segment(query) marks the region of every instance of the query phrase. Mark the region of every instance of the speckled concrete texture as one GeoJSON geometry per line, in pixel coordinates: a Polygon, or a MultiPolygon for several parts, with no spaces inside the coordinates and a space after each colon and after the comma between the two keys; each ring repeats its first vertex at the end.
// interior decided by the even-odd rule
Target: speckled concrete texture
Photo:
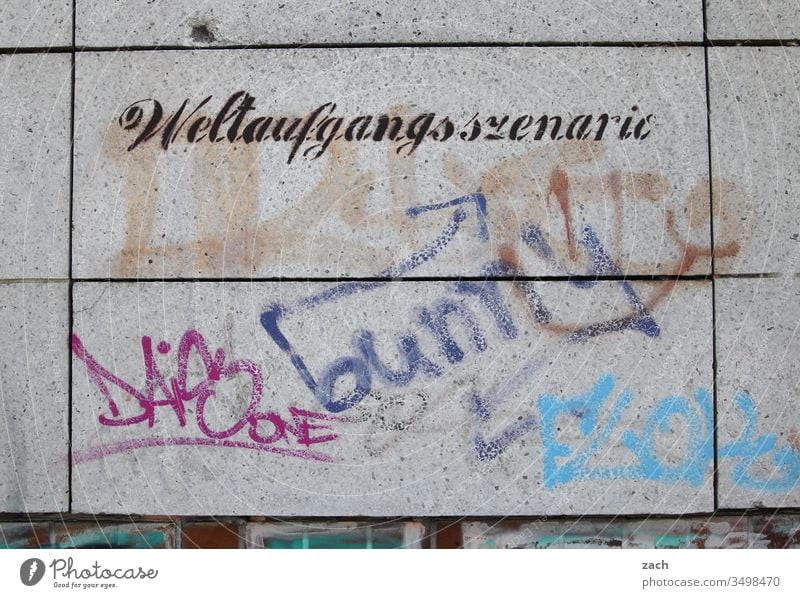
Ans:
{"type": "Polygon", "coordinates": [[[608,281],[585,288],[564,282],[512,283],[409,282],[376,284],[272,283],[84,283],[75,286],[75,335],[73,339],[74,510],[81,512],[192,514],[355,515],[549,514],[626,513],[703,511],[713,508],[711,434],[711,299],[709,282],[635,283],[635,291],[645,305],[660,297],[647,317],[634,317],[626,284],[608,281]]]}
{"type": "Polygon", "coordinates": [[[712,153],[714,177],[715,245],[719,253],[730,256],[716,263],[716,272],[726,274],[773,273],[800,273],[800,127],[800,47],[730,47],[710,49],[709,53],[712,153]]]}
{"type": "Polygon", "coordinates": [[[379,0],[367,3],[355,1],[269,0],[229,0],[222,5],[208,0],[172,0],[154,3],[147,0],[77,0],[77,44],[84,46],[191,46],[297,44],[430,43],[563,41],[702,41],[702,6],[697,2],[672,2],[660,0],[596,0],[590,3],[525,2],[521,0],[460,2],[456,0],[432,0],[422,4],[409,0],[379,0]]]}
{"type": "Polygon", "coordinates": [[[0,55],[0,120],[3,130],[3,142],[0,146],[0,270],[0,278],[66,278],[68,274],[70,175],[71,62],[69,55],[31,54],[27,55],[0,55]]]}
{"type": "Polygon", "coordinates": [[[0,361],[0,460],[0,512],[48,512],[66,510],[68,505],[68,375],[67,348],[68,330],[67,283],[36,283],[0,283],[0,336],[4,341],[3,357],[0,361]]]}
{"type": "Polygon", "coordinates": [[[709,270],[709,203],[703,54],[694,48],[418,48],[414,49],[187,51],[78,55],[73,266],[77,276],[104,277],[399,276],[481,276],[491,258],[508,260],[521,275],[541,276],[635,274],[702,274],[709,270]],[[415,253],[431,254],[411,269],[398,264],[415,253]],[[458,201],[480,192],[483,203],[458,201]],[[609,259],[590,256],[589,244],[609,259]],[[402,125],[393,139],[395,119],[402,125]]]}
{"type": "Polygon", "coordinates": [[[0,48],[17,48],[67,46],[72,45],[72,0],[4,0],[0,9],[0,48]]]}
{"type": "Polygon", "coordinates": [[[715,40],[795,40],[800,38],[800,4],[795,0],[759,0],[755,1],[745,0],[706,0],[708,37],[715,40]]]}
{"type": "Polygon", "coordinates": [[[800,280],[796,277],[754,279],[725,279],[716,281],[717,342],[718,365],[717,380],[719,425],[718,448],[720,463],[719,503],[722,508],[800,507],[800,488],[797,483],[800,473],[800,413],[796,407],[800,390],[800,364],[796,358],[800,347],[800,280]],[[742,454],[741,458],[724,458],[728,455],[742,454]]]}
{"type": "Polygon", "coordinates": [[[800,546],[800,420],[797,415],[800,288],[800,7],[797,0],[594,0],[590,2],[347,0],[5,0],[0,9],[0,308],[0,547],[719,548],[800,546]]]}

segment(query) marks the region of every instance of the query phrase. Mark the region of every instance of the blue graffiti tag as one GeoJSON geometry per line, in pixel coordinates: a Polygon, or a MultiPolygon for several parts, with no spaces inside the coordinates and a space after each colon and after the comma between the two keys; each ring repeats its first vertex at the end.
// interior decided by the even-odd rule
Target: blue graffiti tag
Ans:
{"type": "Polygon", "coordinates": [[[746,421],[743,429],[736,441],[720,446],[719,457],[738,459],[732,473],[734,485],[773,492],[785,492],[794,489],[800,478],[800,453],[790,447],[776,448],[777,438],[774,433],[766,433],[757,438],[757,412],[755,403],[748,393],[740,392],[735,395],[734,401],[739,410],[743,412],[746,421]],[[772,465],[784,475],[778,478],[759,478],[752,475],[750,469],[760,457],[767,455],[772,450],[772,465]]]}
{"type": "MultiPolygon", "coordinates": [[[[627,330],[637,330],[649,337],[656,337],[660,335],[660,328],[635,291],[628,280],[614,281],[619,284],[628,302],[633,310],[632,315],[626,317],[598,323],[584,327],[572,333],[570,340],[574,342],[583,341],[602,334],[627,330]]],[[[623,272],[614,262],[591,227],[587,224],[583,229],[579,244],[585,251],[590,260],[588,276],[623,276],[623,272]]],[[[535,225],[528,223],[522,227],[521,240],[541,257],[568,276],[575,276],[575,272],[570,272],[557,261],[551,248],[544,238],[540,230],[535,225]]],[[[540,323],[545,324],[550,322],[551,316],[535,289],[535,283],[523,283],[525,295],[534,318],[540,323]]],[[[570,280],[571,284],[579,288],[591,288],[596,285],[596,280],[570,280]]]]}
{"type": "MultiPolygon", "coordinates": [[[[358,294],[371,292],[387,285],[390,279],[405,275],[437,257],[453,240],[468,217],[466,206],[474,204],[477,224],[477,237],[481,243],[489,241],[487,200],[482,193],[472,193],[446,202],[408,208],[407,215],[416,218],[425,213],[455,207],[451,219],[440,234],[422,249],[377,274],[378,281],[341,283],[305,298],[293,305],[272,305],[261,314],[261,325],[279,348],[286,353],[306,386],[327,410],[336,413],[353,408],[369,394],[375,378],[394,386],[407,386],[419,373],[432,378],[444,375],[444,366],[422,353],[417,337],[410,332],[401,336],[397,341],[403,366],[399,369],[391,369],[378,356],[374,332],[367,330],[357,331],[353,338],[354,354],[337,358],[324,369],[317,380],[280,328],[280,320],[287,315],[358,294]],[[353,376],[356,385],[345,397],[333,397],[337,381],[344,376],[353,376]]],[[[434,339],[440,356],[450,365],[462,362],[467,350],[455,340],[451,328],[455,324],[462,325],[467,332],[471,351],[482,352],[488,348],[487,340],[472,311],[465,306],[462,299],[471,296],[489,313],[498,332],[505,339],[517,339],[518,330],[508,306],[502,298],[497,282],[487,280],[480,282],[457,282],[450,287],[454,297],[438,300],[435,305],[419,308],[416,323],[434,339]]],[[[604,333],[632,330],[656,337],[661,331],[628,281],[619,282],[634,315],[585,327],[572,334],[568,341],[579,342],[604,333]]],[[[592,230],[586,227],[580,244],[591,260],[590,275],[618,275],[622,272],[613,262],[592,230]]],[[[550,315],[530,282],[521,284],[537,322],[549,321],[550,315]]],[[[534,226],[528,224],[522,231],[523,241],[546,257],[553,253],[534,226]]],[[[488,276],[514,275],[508,264],[496,259],[485,264],[482,270],[488,276]]],[[[572,283],[579,288],[592,288],[594,281],[577,280],[572,283]]]]}
{"type": "Polygon", "coordinates": [[[535,429],[537,425],[537,419],[532,415],[522,417],[494,433],[493,438],[487,440],[486,431],[490,424],[492,416],[513,391],[529,379],[542,365],[537,362],[526,362],[519,370],[510,376],[496,392],[488,394],[472,393],[471,398],[471,411],[476,420],[476,430],[473,440],[473,447],[477,457],[481,461],[486,462],[497,458],[513,443],[535,429]]]}
{"type": "MultiPolygon", "coordinates": [[[[613,375],[607,373],[600,376],[592,388],[574,397],[559,398],[549,394],[542,395],[537,402],[540,413],[540,435],[543,448],[544,487],[552,488],[575,481],[590,480],[648,480],[668,483],[685,482],[695,486],[702,486],[714,458],[714,418],[712,400],[709,392],[703,389],[695,390],[693,403],[684,397],[672,396],[661,399],[651,409],[640,432],[624,430],[621,436],[623,446],[631,452],[636,462],[616,467],[593,467],[588,464],[612,438],[633,398],[631,391],[624,389],[618,391],[603,423],[599,425],[599,417],[612,397],[617,384],[613,375]],[[667,465],[657,457],[655,446],[656,432],[668,432],[672,418],[681,418],[686,424],[689,442],[683,462],[677,465],[667,465]],[[580,434],[586,439],[577,450],[557,440],[559,418],[565,416],[578,418],[580,434]]],[[[734,485],[770,492],[785,492],[794,489],[800,480],[800,452],[788,447],[776,448],[777,438],[771,432],[756,438],[757,418],[755,404],[748,393],[736,394],[735,403],[746,417],[746,424],[737,441],[719,446],[719,459],[734,459],[732,479],[734,485]],[[770,453],[775,468],[782,473],[781,477],[755,477],[749,472],[756,460],[770,453]]]]}
{"type": "MultiPolygon", "coordinates": [[[[337,359],[326,368],[318,382],[307,367],[303,358],[293,347],[279,327],[280,319],[292,312],[292,308],[282,305],[273,305],[261,314],[261,325],[279,348],[289,355],[291,362],[307,387],[327,410],[336,413],[344,411],[357,405],[371,390],[371,364],[387,381],[407,384],[419,369],[432,376],[440,375],[440,368],[423,356],[413,335],[406,335],[399,341],[408,363],[408,371],[393,373],[382,367],[374,351],[374,340],[370,333],[362,331],[357,333],[355,343],[358,355],[345,356],[337,359]],[[333,390],[337,380],[345,375],[354,375],[356,382],[354,390],[346,396],[338,400],[333,398],[333,390]]],[[[452,219],[439,236],[422,249],[379,273],[376,278],[389,279],[402,276],[434,258],[451,242],[467,217],[467,212],[459,207],[454,213],[452,219]]],[[[294,309],[299,310],[312,308],[320,304],[337,300],[356,294],[374,290],[389,284],[387,280],[374,282],[350,282],[338,284],[322,292],[303,299],[294,309]]],[[[448,343],[443,333],[442,319],[451,311],[458,311],[458,307],[439,306],[439,313],[422,315],[423,323],[442,333],[441,342],[448,343]]],[[[480,224],[480,214],[485,212],[485,198],[479,193],[454,200],[446,205],[458,205],[469,202],[476,203],[480,224]]],[[[457,347],[450,345],[449,360],[458,357],[457,347]]],[[[480,345],[481,339],[479,332],[474,330],[474,342],[480,345]]],[[[479,224],[479,238],[482,233],[479,224]]]]}
{"type": "MultiPolygon", "coordinates": [[[[625,414],[635,399],[631,390],[617,388],[617,380],[609,373],[601,375],[590,389],[576,396],[563,398],[543,393],[536,402],[540,417],[528,414],[499,429],[490,426],[500,404],[539,367],[528,361],[494,393],[473,392],[469,397],[475,424],[472,447],[479,462],[494,461],[512,445],[538,428],[542,444],[544,486],[551,489],[579,480],[647,480],[668,483],[684,482],[696,487],[703,484],[714,458],[714,417],[711,396],[705,389],[695,390],[692,400],[679,396],[664,397],[651,408],[640,430],[619,430],[625,414]],[[656,453],[656,434],[669,432],[671,423],[681,420],[687,428],[688,442],[682,463],[665,463],[656,453]],[[632,455],[629,463],[615,466],[592,465],[602,449],[616,441],[632,455]],[[575,449],[558,439],[559,424],[564,417],[577,418],[583,442],[575,449]]],[[[357,330],[352,337],[353,354],[337,357],[316,378],[280,328],[280,321],[286,316],[355,295],[372,292],[434,260],[464,228],[470,204],[475,206],[478,241],[489,242],[487,199],[482,193],[472,193],[449,201],[409,208],[405,213],[412,218],[443,209],[454,208],[452,216],[438,236],[420,250],[376,274],[377,281],[340,283],[289,305],[273,304],[261,314],[261,325],[282,352],[286,353],[305,385],[328,411],[336,413],[351,409],[368,396],[375,381],[399,387],[407,386],[418,376],[437,378],[445,374],[445,367],[463,362],[467,349],[482,353],[489,345],[474,313],[464,305],[464,298],[473,297],[489,315],[497,332],[505,339],[518,338],[518,328],[496,282],[487,277],[520,276],[516,265],[502,260],[489,260],[481,270],[488,279],[480,282],[462,281],[450,285],[452,296],[416,310],[416,324],[436,341],[439,363],[423,353],[417,336],[409,331],[395,339],[401,365],[390,366],[380,357],[375,335],[371,330],[357,330]],[[354,388],[343,397],[333,397],[339,379],[346,376],[354,378],[354,388]],[[468,347],[458,343],[451,332],[455,324],[465,330],[468,347]]],[[[651,338],[660,336],[660,327],[590,226],[584,226],[577,244],[589,259],[588,271],[582,278],[562,265],[537,226],[525,222],[519,231],[522,243],[569,278],[568,282],[577,288],[590,289],[599,283],[590,277],[614,276],[631,310],[630,315],[578,328],[567,337],[568,342],[584,342],[603,334],[635,330],[651,338]]],[[[778,447],[775,433],[757,435],[757,412],[755,402],[743,391],[734,397],[735,406],[744,414],[746,425],[737,439],[718,448],[718,458],[735,460],[732,475],[733,485],[769,492],[787,492],[797,487],[800,476],[800,452],[790,447],[778,447]],[[768,457],[780,476],[758,477],[752,473],[757,461],[768,457]]],[[[516,281],[535,322],[546,326],[553,318],[534,282],[516,281]]]]}

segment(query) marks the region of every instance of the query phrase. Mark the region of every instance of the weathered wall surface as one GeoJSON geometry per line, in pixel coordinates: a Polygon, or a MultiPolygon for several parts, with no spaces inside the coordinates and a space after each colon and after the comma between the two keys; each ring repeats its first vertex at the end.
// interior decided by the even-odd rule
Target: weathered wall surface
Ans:
{"type": "Polygon", "coordinates": [[[156,18],[147,0],[76,0],[77,15],[76,40],[79,45],[94,46],[191,46],[286,44],[425,43],[523,42],[540,41],[700,41],[702,37],[702,15],[699,9],[682,2],[653,2],[645,0],[601,0],[588,4],[531,3],[515,0],[498,3],[487,0],[468,2],[434,0],[422,6],[411,0],[379,0],[371,3],[300,0],[285,2],[281,0],[230,0],[222,5],[210,1],[172,0],[159,7],[156,18]]]}
{"type": "Polygon", "coordinates": [[[512,265],[518,275],[545,276],[591,273],[590,257],[577,248],[588,225],[622,274],[702,274],[710,267],[706,254],[684,264],[685,244],[698,243],[708,252],[708,174],[703,57],[699,49],[629,48],[461,48],[333,49],[139,52],[126,54],[82,53],[77,60],[74,269],[79,277],[281,277],[484,276],[493,256],[512,265]],[[476,205],[440,205],[476,192],[484,194],[476,205]],[[469,218],[455,231],[447,232],[460,207],[469,218]],[[413,264],[402,261],[421,251],[428,252],[413,264]],[[552,249],[542,252],[536,232],[552,249]]]}
{"type": "Polygon", "coordinates": [[[756,40],[797,39],[800,35],[800,5],[792,0],[760,0],[757,4],[743,0],[705,0],[707,7],[708,24],[707,33],[712,39],[729,40],[756,40]]]}
{"type": "MultiPolygon", "coordinates": [[[[69,242],[71,75],[70,56],[62,54],[1,54],[0,59],[0,118],[4,135],[0,151],[0,253],[0,335],[4,348],[0,366],[0,412],[3,422],[0,431],[0,511],[20,512],[59,511],[69,508],[68,356],[64,342],[69,333],[69,242]]],[[[27,15],[32,15],[30,5],[12,2],[2,9],[3,35],[13,35],[0,43],[18,43],[14,33],[32,27],[27,15]]],[[[63,21],[55,7],[42,8],[41,24],[63,21]]],[[[62,28],[52,24],[54,36],[62,28]]]]}
{"type": "Polygon", "coordinates": [[[3,25],[0,35],[0,48],[68,47],[72,44],[73,4],[72,0],[37,0],[32,2],[27,0],[5,0],[0,11],[0,20],[3,25]]]}
{"type": "Polygon", "coordinates": [[[739,3],[599,2],[592,9],[541,3],[376,3],[212,2],[8,2],[0,14],[0,122],[7,134],[1,150],[0,330],[7,349],[0,368],[0,509],[7,546],[476,547],[743,547],[796,545],[800,486],[797,337],[800,263],[798,48],[794,2],[739,3]],[[114,518],[133,512],[145,516],[139,524],[114,518]],[[25,524],[13,513],[41,513],[25,524]],[[69,513],[58,526],[47,513],[69,513]]]}
{"type": "MultiPolygon", "coordinates": [[[[580,339],[597,322],[629,318],[631,307],[619,282],[601,282],[588,291],[566,283],[425,282],[359,283],[88,283],[75,285],[73,352],[80,360],[73,379],[74,484],[73,506],[80,511],[310,515],[564,514],[705,511],[714,508],[711,479],[713,414],[710,396],[710,283],[689,280],[671,288],[669,301],[648,316],[662,322],[657,337],[638,330],[580,339]],[[538,325],[525,292],[537,294],[552,311],[549,323],[538,325]],[[673,411],[683,417],[663,440],[654,428],[673,411]],[[572,326],[575,313],[586,318],[569,334],[547,329],[572,326]],[[152,395],[127,395],[127,386],[153,389],[152,395]],[[158,331],[155,337],[138,335],[151,327],[158,331]],[[576,455],[563,463],[559,457],[571,451],[576,455]],[[116,484],[108,486],[109,467],[116,484]]],[[[656,295],[669,282],[638,284],[641,294],[656,295]]]]}

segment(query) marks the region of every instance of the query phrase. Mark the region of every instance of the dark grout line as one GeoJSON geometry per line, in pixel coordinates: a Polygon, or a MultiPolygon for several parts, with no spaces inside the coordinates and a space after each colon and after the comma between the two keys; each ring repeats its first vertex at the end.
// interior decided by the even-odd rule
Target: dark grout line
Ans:
{"type": "Polygon", "coordinates": [[[702,44],[708,47],[735,47],[739,46],[748,47],[756,47],[760,46],[769,47],[779,47],[783,46],[792,47],[800,46],[800,39],[749,39],[745,40],[727,39],[715,39],[708,40],[702,44]]]}
{"type": "Polygon", "coordinates": [[[431,42],[337,43],[240,44],[205,46],[173,45],[77,46],[8,47],[0,48],[0,55],[11,54],[108,52],[187,51],[273,50],[355,49],[422,48],[679,48],[708,47],[793,47],[800,46],[800,39],[712,39],[703,41],[600,41],[574,42],[552,41],[526,42],[431,42]]]}
{"type": "Polygon", "coordinates": [[[418,43],[408,42],[386,43],[278,44],[241,44],[209,46],[153,45],[129,46],[46,46],[24,48],[0,48],[0,54],[69,54],[91,52],[166,52],[252,50],[319,50],[405,48],[409,49],[418,48],[660,48],[787,47],[800,46],[800,39],[733,40],[727,39],[700,41],[689,41],[671,42],[649,41],[577,42],[438,42],[418,43]]]}
{"type": "Polygon", "coordinates": [[[750,509],[717,509],[713,511],[704,511],[681,513],[590,514],[586,515],[501,515],[493,516],[441,515],[365,516],[361,515],[343,516],[296,516],[234,515],[205,516],[187,515],[96,514],[78,513],[0,513],[0,522],[16,522],[23,519],[32,523],[58,522],[64,520],[71,523],[95,522],[99,524],[110,523],[126,523],[130,524],[145,523],[167,524],[172,523],[251,523],[256,524],[266,522],[334,522],[356,521],[366,523],[412,522],[416,521],[457,523],[462,522],[496,522],[509,521],[520,522],[555,521],[569,522],[582,521],[635,521],[693,519],[721,517],[747,517],[800,516],[800,510],[796,507],[780,507],[770,508],[761,507],[750,509]]]}
{"type": "Polygon", "coordinates": [[[622,41],[567,42],[563,41],[498,42],[453,42],[361,42],[339,43],[295,43],[273,44],[241,44],[198,46],[174,45],[82,46],[77,51],[101,52],[128,51],[132,52],[147,51],[178,51],[197,50],[201,51],[228,50],[302,50],[329,49],[379,49],[402,48],[529,48],[632,48],[655,47],[701,47],[703,42],[685,41],[676,42],[666,41],[622,41]]]}
{"type": "Polygon", "coordinates": [[[412,276],[393,278],[387,278],[363,276],[339,277],[174,277],[167,278],[151,277],[127,278],[105,277],[74,277],[71,282],[86,283],[122,283],[126,284],[145,283],[325,283],[329,284],[359,282],[391,283],[414,282],[546,282],[622,282],[626,281],[639,282],[672,282],[711,281],[725,279],[751,279],[800,277],[800,274],[766,273],[741,273],[743,274],[651,275],[644,274],[630,275],[605,275],[527,276],[523,275],[511,276],[412,276]]]}
{"type": "Polygon", "coordinates": [[[704,64],[707,138],[709,201],[709,225],[711,256],[711,288],[712,358],[712,400],[713,422],[713,462],[712,483],[714,512],[719,508],[719,470],[718,449],[719,445],[718,432],[718,398],[717,375],[718,369],[716,339],[717,324],[716,313],[715,264],[714,204],[713,194],[714,190],[712,171],[713,167],[711,133],[711,100],[709,59],[707,31],[707,18],[706,1],[702,0],[702,10],[704,45],[704,64]]]}
{"type": "Polygon", "coordinates": [[[29,54],[70,54],[74,53],[74,46],[44,46],[40,47],[21,47],[17,48],[11,47],[0,47],[0,55],[29,54]]]}
{"type": "MultiPolygon", "coordinates": [[[[73,287],[74,283],[72,265],[73,219],[74,187],[75,104],[76,86],[75,80],[76,56],[74,51],[76,30],[76,0],[72,0],[72,37],[71,68],[70,142],[69,177],[69,210],[68,251],[68,316],[69,336],[65,339],[67,355],[71,357],[71,338],[74,330],[73,287]]],[[[68,357],[68,378],[67,382],[68,406],[67,420],[68,428],[68,499],[69,511],[72,512],[73,500],[73,465],[72,461],[73,443],[73,395],[72,391],[73,369],[73,360],[68,357]]]]}
{"type": "Polygon", "coordinates": [[[65,283],[79,282],[84,283],[146,283],[157,282],[161,283],[178,282],[250,282],[254,283],[265,282],[310,282],[328,283],[351,282],[431,282],[484,281],[532,282],[611,281],[702,281],[734,279],[775,279],[800,277],[800,273],[716,273],[712,276],[703,274],[693,275],[649,275],[645,274],[629,275],[605,275],[597,276],[585,275],[563,276],[514,276],[508,277],[488,276],[441,276],[386,278],[353,276],[353,277],[231,277],[145,277],[133,278],[111,277],[85,277],[63,278],[48,277],[38,278],[16,278],[0,279],[0,284],[65,283]]]}
{"type": "Polygon", "coordinates": [[[74,278],[72,282],[87,283],[124,283],[128,284],[147,283],[334,283],[393,283],[416,282],[512,282],[620,282],[628,281],[655,282],[688,281],[706,281],[710,278],[705,275],[682,275],[678,276],[668,275],[604,275],[598,276],[577,275],[573,276],[467,276],[407,277],[390,278],[372,277],[239,277],[213,278],[204,277],[182,278],[139,278],[135,279],[117,278],[74,278]]]}

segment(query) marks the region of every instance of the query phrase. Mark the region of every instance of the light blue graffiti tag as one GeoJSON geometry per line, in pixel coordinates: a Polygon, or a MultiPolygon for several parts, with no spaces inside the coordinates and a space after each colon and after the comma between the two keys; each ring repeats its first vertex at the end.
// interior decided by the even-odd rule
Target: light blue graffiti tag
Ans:
{"type": "Polygon", "coordinates": [[[597,430],[600,413],[611,395],[616,383],[612,375],[604,373],[590,390],[577,396],[564,399],[560,399],[551,394],[544,394],[537,401],[541,419],[540,433],[543,446],[544,482],[547,489],[576,480],[607,479],[618,479],[630,477],[630,467],[591,468],[587,467],[588,461],[595,456],[621,420],[625,410],[634,397],[627,391],[621,391],[602,427],[597,430]],[[585,438],[592,438],[587,446],[575,454],[572,458],[561,464],[557,462],[558,458],[571,456],[573,449],[557,440],[557,419],[563,415],[570,415],[580,420],[580,431],[585,438]]]}
{"type": "Polygon", "coordinates": [[[733,468],[732,477],[734,485],[769,492],[785,492],[793,490],[800,480],[800,453],[790,447],[776,448],[777,438],[773,433],[763,434],[757,438],[757,408],[751,396],[745,392],[738,392],[734,398],[735,405],[745,414],[745,424],[738,438],[732,442],[719,447],[719,457],[738,459],[733,468]],[[750,470],[757,460],[771,452],[772,450],[772,464],[782,473],[781,477],[760,478],[752,475],[750,470]]]}
{"type": "Polygon", "coordinates": [[[671,482],[685,481],[695,486],[701,485],[705,479],[709,462],[713,462],[714,440],[714,419],[712,399],[707,391],[699,389],[695,393],[695,400],[700,412],[685,398],[677,396],[666,397],[657,403],[650,413],[640,434],[628,429],[623,435],[623,444],[635,454],[639,462],[636,472],[638,478],[671,482]],[[656,455],[655,444],[655,434],[657,430],[664,433],[669,432],[671,419],[677,416],[681,417],[686,421],[689,444],[685,460],[681,464],[674,466],[665,465],[656,455]]]}
{"type": "Polygon", "coordinates": [[[620,390],[603,424],[598,427],[599,415],[612,395],[616,382],[612,374],[603,374],[591,390],[576,397],[559,399],[552,395],[543,395],[538,402],[542,420],[541,433],[544,455],[544,479],[546,487],[551,488],[576,480],[647,480],[667,482],[684,481],[696,486],[701,485],[705,478],[709,462],[713,459],[713,408],[710,395],[702,389],[695,393],[696,406],[683,397],[671,396],[660,400],[650,412],[641,432],[625,430],[622,435],[622,444],[634,454],[636,461],[627,465],[612,467],[588,467],[588,462],[599,454],[600,448],[608,442],[613,432],[619,425],[626,409],[632,403],[633,395],[629,390],[620,390]],[[655,436],[657,431],[665,432],[669,430],[670,421],[676,417],[684,418],[690,439],[686,457],[682,463],[671,467],[656,457],[655,436]],[[569,446],[556,440],[557,418],[563,415],[571,415],[580,419],[580,432],[589,441],[586,447],[574,454],[569,446]],[[569,460],[559,464],[557,459],[571,456],[569,460]]]}

